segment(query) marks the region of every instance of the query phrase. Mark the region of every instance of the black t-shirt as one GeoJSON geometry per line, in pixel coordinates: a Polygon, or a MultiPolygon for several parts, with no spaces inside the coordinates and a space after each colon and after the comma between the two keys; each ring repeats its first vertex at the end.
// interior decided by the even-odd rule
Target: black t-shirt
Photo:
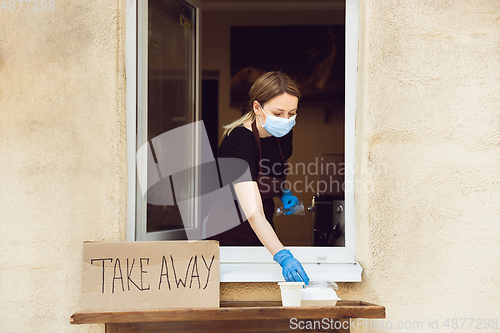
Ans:
{"type": "MultiPolygon", "coordinates": [[[[253,181],[257,181],[259,169],[259,154],[258,147],[255,141],[253,132],[242,125],[233,129],[230,134],[224,138],[218,150],[218,158],[226,157],[239,158],[244,160],[248,163],[253,181]]],[[[262,154],[262,171],[265,176],[279,177],[283,177],[284,167],[277,141],[275,136],[265,137],[260,139],[262,154]]],[[[292,155],[293,145],[292,147],[293,132],[291,131],[283,137],[278,138],[282,152],[286,161],[292,155]]]]}

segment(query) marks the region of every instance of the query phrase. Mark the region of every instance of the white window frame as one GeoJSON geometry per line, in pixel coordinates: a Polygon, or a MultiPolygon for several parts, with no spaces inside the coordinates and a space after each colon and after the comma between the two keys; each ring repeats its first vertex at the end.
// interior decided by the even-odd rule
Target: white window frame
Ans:
{"type": "MultiPolygon", "coordinates": [[[[339,282],[361,282],[362,268],[356,260],[355,229],[354,173],[355,169],[355,121],[357,86],[357,72],[359,21],[359,0],[346,0],[346,6],[345,29],[346,33],[345,58],[345,173],[345,247],[287,247],[302,264],[311,279],[320,280],[333,280],[339,282]]],[[[136,165],[135,156],[136,148],[137,88],[137,53],[141,46],[137,42],[137,4],[137,0],[127,0],[126,17],[126,65],[127,87],[126,96],[127,118],[128,188],[127,207],[127,226],[126,235],[128,241],[136,241],[136,165]]],[[[274,282],[283,280],[280,267],[273,261],[270,253],[263,247],[229,247],[223,246],[221,250],[221,282],[274,282]]],[[[188,0],[191,4],[201,8],[200,0],[188,0]]]]}
{"type": "MultiPolygon", "coordinates": [[[[126,56],[125,54],[127,83],[126,92],[127,122],[127,178],[128,182],[127,191],[127,222],[126,237],[127,241],[144,240],[150,241],[171,239],[177,239],[183,236],[184,232],[177,230],[147,233],[146,228],[146,222],[137,223],[138,216],[142,216],[146,209],[146,199],[136,202],[141,192],[137,183],[138,177],[144,184],[147,178],[146,155],[137,160],[137,168],[135,158],[137,150],[137,135],[143,136],[140,141],[144,142],[147,134],[147,86],[148,78],[147,63],[143,60],[148,58],[148,46],[140,43],[147,43],[148,37],[147,21],[148,15],[148,0],[127,0],[126,15],[126,56]]],[[[196,30],[195,61],[196,65],[194,69],[195,81],[194,87],[195,95],[200,96],[200,41],[200,0],[188,0],[187,2],[196,8],[195,20],[197,20],[194,26],[196,30]]],[[[201,118],[200,109],[200,98],[195,98],[194,103],[195,113],[194,117],[196,121],[201,118]]],[[[199,145],[193,144],[194,148],[193,155],[195,159],[200,156],[199,145]]],[[[193,130],[193,140],[199,142],[200,138],[195,135],[201,131],[193,130]]],[[[192,210],[194,215],[198,214],[196,207],[192,210]]]]}

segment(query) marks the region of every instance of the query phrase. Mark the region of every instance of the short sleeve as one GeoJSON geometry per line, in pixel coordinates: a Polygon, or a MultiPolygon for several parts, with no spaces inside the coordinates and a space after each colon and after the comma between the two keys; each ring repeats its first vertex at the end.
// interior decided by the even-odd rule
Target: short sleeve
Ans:
{"type": "Polygon", "coordinates": [[[257,181],[258,173],[258,166],[259,158],[253,134],[254,133],[249,130],[241,126],[232,130],[231,133],[224,138],[218,150],[217,156],[220,158],[238,158],[247,162],[251,173],[252,180],[257,181]]]}

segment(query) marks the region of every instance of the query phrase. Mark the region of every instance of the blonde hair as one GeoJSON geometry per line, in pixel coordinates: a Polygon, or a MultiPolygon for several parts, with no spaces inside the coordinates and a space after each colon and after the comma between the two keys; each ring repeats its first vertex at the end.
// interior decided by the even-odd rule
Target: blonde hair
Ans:
{"type": "Polygon", "coordinates": [[[253,111],[253,105],[255,100],[262,105],[271,99],[282,94],[287,93],[300,99],[300,93],[294,81],[287,75],[279,71],[274,71],[261,75],[255,82],[250,89],[248,94],[249,98],[249,111],[240,118],[230,124],[223,126],[224,131],[223,134],[223,139],[226,135],[230,135],[231,131],[235,128],[242,125],[248,120],[255,121],[257,115],[253,111]]]}

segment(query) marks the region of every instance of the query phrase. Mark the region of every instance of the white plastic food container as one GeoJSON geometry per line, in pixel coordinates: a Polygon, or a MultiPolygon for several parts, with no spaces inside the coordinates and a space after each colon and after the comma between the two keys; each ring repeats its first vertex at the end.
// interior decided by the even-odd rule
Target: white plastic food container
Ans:
{"type": "Polygon", "coordinates": [[[302,289],[301,306],[335,306],[338,300],[340,300],[337,295],[335,291],[331,288],[323,286],[306,286],[306,288],[302,289]]]}

